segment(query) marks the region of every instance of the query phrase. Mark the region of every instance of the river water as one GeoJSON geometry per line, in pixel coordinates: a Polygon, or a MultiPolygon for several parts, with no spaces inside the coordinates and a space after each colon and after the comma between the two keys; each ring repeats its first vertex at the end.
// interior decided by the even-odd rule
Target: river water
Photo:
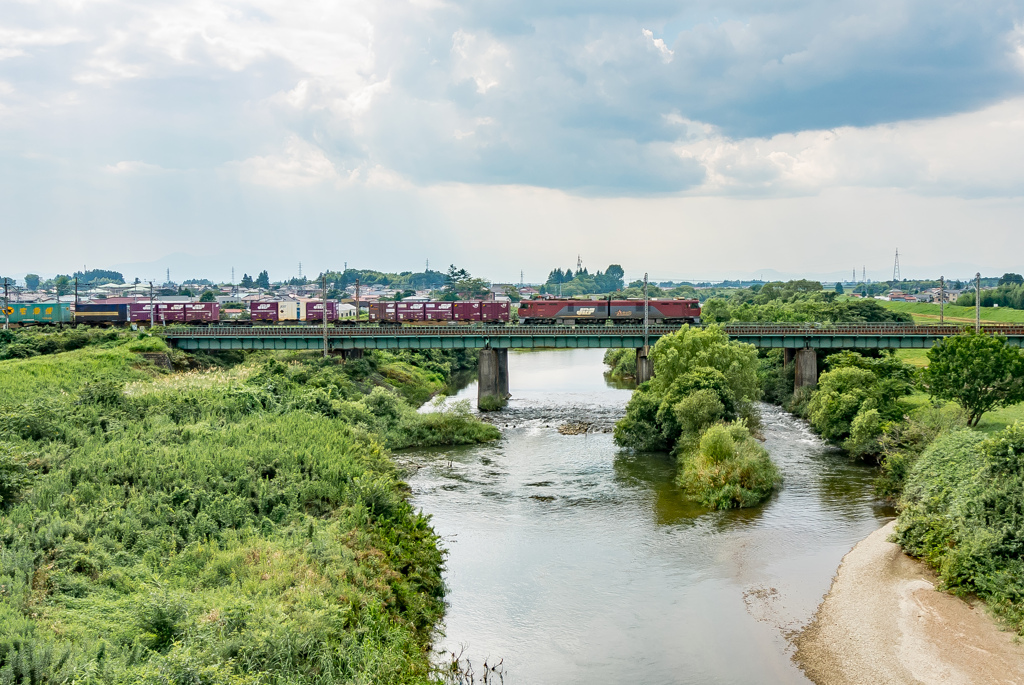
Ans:
{"type": "MultiPolygon", "coordinates": [[[[610,431],[632,392],[605,380],[601,350],[510,352],[511,404],[495,419],[505,436],[494,445],[407,452],[400,456],[418,470],[409,478],[415,505],[433,516],[433,524],[448,549],[446,578],[449,604],[440,648],[465,654],[477,668],[503,659],[505,684],[586,683],[809,683],[791,660],[792,648],[787,637],[811,620],[844,554],[858,541],[883,524],[892,513],[872,497],[873,471],[824,446],[802,422],[768,405],[762,406],[765,445],[786,480],[775,496],[759,508],[713,513],[686,503],[673,483],[674,463],[665,455],[630,455],[615,447],[610,431]],[[556,427],[568,421],[587,421],[595,427],[586,435],[561,435],[556,427]]],[[[475,382],[458,393],[458,398],[475,399],[475,382]]]]}

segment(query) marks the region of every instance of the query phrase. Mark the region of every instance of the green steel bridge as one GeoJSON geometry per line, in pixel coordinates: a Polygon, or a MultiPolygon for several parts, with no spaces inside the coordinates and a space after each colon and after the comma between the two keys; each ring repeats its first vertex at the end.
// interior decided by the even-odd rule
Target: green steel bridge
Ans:
{"type": "MultiPolygon", "coordinates": [[[[414,326],[328,326],[325,333],[323,326],[251,326],[171,327],[163,333],[170,345],[185,350],[322,350],[341,354],[349,358],[361,356],[364,350],[429,349],[480,349],[478,403],[491,406],[484,398],[504,400],[509,395],[508,350],[520,348],[634,348],[637,352],[637,380],[642,382],[653,377],[653,366],[648,356],[649,345],[662,336],[678,331],[678,326],[652,325],[647,330],[647,346],[643,326],[531,326],[527,325],[483,326],[438,324],[414,326]]],[[[862,349],[926,349],[945,337],[958,334],[970,326],[952,325],[877,324],[729,324],[722,327],[730,338],[762,348],[782,348],[786,364],[795,363],[795,387],[816,384],[818,375],[817,350],[862,349]]],[[[1010,345],[1024,347],[1024,325],[989,325],[981,328],[985,333],[1005,336],[1010,345]]]]}
{"type": "MultiPolygon", "coordinates": [[[[644,344],[644,329],[639,326],[489,326],[434,325],[430,326],[341,326],[327,328],[327,346],[330,351],[386,349],[504,349],[527,348],[641,348],[644,344]]],[[[864,324],[812,325],[802,324],[727,324],[722,327],[730,338],[762,348],[811,349],[927,349],[943,338],[963,332],[965,325],[864,324]]],[[[323,326],[251,326],[172,327],[165,330],[165,337],[171,345],[186,350],[227,350],[250,349],[293,350],[322,350],[324,346],[323,326]]],[[[981,328],[985,333],[1005,335],[1010,345],[1021,347],[1024,342],[1024,325],[986,325],[981,328]]],[[[677,326],[651,325],[648,330],[650,343],[677,330],[677,326]]]]}

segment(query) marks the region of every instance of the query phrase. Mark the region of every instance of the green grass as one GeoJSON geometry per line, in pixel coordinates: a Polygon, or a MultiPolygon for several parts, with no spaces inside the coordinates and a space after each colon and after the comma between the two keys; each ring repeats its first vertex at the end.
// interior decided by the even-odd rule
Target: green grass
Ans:
{"type": "MultiPolygon", "coordinates": [[[[1014,405],[985,413],[975,430],[988,435],[994,434],[1018,422],[1024,422],[1024,403],[1014,405]]],[[[911,395],[901,399],[901,403],[912,409],[925,407],[933,403],[929,395],[921,391],[917,391],[911,395]]],[[[939,400],[937,407],[956,406],[953,402],[939,400]]]]}
{"type": "Polygon", "coordinates": [[[928,365],[927,350],[921,349],[901,349],[896,351],[896,357],[905,363],[918,368],[923,368],[928,365]]]}
{"type": "MultiPolygon", "coordinates": [[[[916,323],[938,323],[940,315],[940,304],[877,301],[886,309],[912,314],[916,323]]],[[[1024,323],[1024,310],[1019,310],[1008,308],[981,307],[981,322],[986,323],[1024,323]]],[[[972,324],[975,320],[975,311],[973,307],[960,307],[953,305],[946,305],[944,319],[946,323],[957,324],[972,324]]]]}

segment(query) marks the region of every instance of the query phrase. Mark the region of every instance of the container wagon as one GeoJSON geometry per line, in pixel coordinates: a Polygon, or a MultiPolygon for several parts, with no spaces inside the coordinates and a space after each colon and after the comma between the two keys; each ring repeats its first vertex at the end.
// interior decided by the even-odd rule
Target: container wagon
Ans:
{"type": "MultiPolygon", "coordinates": [[[[48,303],[10,303],[7,312],[7,318],[11,324],[20,326],[43,325],[58,323],[72,323],[71,302],[50,302],[48,303]]],[[[0,320],[4,319],[0,315],[0,320]]]]}
{"type": "Polygon", "coordinates": [[[74,323],[97,324],[104,325],[129,323],[130,319],[129,311],[130,305],[126,303],[114,304],[92,303],[80,303],[74,306],[74,323]]]}

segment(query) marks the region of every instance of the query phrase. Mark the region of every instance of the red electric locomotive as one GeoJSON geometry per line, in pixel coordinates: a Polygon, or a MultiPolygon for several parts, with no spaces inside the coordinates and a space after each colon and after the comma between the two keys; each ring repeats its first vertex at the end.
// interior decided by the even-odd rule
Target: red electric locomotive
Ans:
{"type": "MultiPolygon", "coordinates": [[[[520,303],[518,312],[521,325],[567,325],[590,324],[602,325],[609,320],[616,324],[642,324],[644,319],[644,300],[616,300],[525,300],[520,303]]],[[[699,324],[701,311],[698,300],[654,299],[648,301],[649,322],[661,324],[699,324]]]]}

